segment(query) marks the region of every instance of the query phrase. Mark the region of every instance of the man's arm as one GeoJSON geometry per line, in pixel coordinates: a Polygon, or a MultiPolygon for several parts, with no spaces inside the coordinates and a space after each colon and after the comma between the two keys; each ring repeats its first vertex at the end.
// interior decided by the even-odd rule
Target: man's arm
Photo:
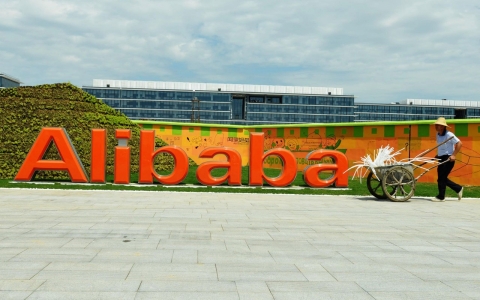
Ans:
{"type": "Polygon", "coordinates": [[[454,151],[452,155],[450,156],[450,160],[455,162],[456,156],[460,150],[462,146],[462,142],[460,141],[454,145],[454,151]]]}

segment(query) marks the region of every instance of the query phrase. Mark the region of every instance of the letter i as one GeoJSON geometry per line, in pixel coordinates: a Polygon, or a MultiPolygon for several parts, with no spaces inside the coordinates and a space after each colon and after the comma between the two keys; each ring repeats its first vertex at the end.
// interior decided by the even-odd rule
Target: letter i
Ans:
{"type": "Polygon", "coordinates": [[[114,184],[126,184],[130,183],[130,148],[128,145],[128,141],[131,137],[131,130],[127,129],[116,129],[115,134],[116,139],[118,139],[118,146],[115,147],[114,154],[115,158],[114,167],[114,184]]]}

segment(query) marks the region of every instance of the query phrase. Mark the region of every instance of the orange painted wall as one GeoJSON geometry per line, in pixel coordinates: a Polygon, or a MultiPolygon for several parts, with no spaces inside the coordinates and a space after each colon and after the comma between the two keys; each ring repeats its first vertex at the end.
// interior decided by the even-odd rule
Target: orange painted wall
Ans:
{"type": "MultiPolygon", "coordinates": [[[[292,151],[297,158],[298,170],[302,170],[306,167],[308,162],[304,159],[309,152],[318,149],[335,149],[345,153],[349,160],[349,167],[369,153],[373,158],[375,150],[388,145],[397,150],[404,149],[397,159],[413,157],[428,149],[436,146],[434,125],[432,121],[373,123],[311,124],[300,125],[256,126],[230,126],[199,124],[169,123],[138,121],[137,123],[144,129],[154,129],[157,136],[169,144],[182,147],[197,164],[212,159],[199,159],[198,154],[207,147],[223,146],[235,148],[242,156],[242,162],[244,166],[248,165],[249,132],[261,132],[265,134],[264,151],[274,148],[284,148],[292,151]]],[[[480,175],[480,120],[448,120],[451,129],[463,142],[463,148],[457,158],[457,162],[450,176],[452,180],[464,185],[479,185],[480,180],[475,178],[480,175]]],[[[419,182],[436,182],[436,168],[419,178],[419,182]]],[[[278,158],[272,157],[266,159],[264,166],[275,168],[281,167],[278,158]]],[[[435,151],[425,156],[432,157],[436,155],[435,151]]],[[[415,176],[421,173],[418,169],[415,176]]]]}

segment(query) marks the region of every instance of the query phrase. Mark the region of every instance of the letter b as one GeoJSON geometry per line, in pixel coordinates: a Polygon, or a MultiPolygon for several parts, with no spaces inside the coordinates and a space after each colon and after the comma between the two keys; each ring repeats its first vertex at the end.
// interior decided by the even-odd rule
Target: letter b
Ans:
{"type": "Polygon", "coordinates": [[[290,185],[295,179],[297,172],[296,157],[289,151],[282,148],[275,148],[268,151],[264,154],[263,152],[264,142],[263,133],[250,133],[250,151],[249,174],[249,185],[263,185],[263,179],[271,186],[280,187],[290,185]],[[269,155],[276,155],[280,157],[283,162],[283,167],[282,172],[277,178],[271,178],[266,176],[263,169],[263,162],[269,155]]]}

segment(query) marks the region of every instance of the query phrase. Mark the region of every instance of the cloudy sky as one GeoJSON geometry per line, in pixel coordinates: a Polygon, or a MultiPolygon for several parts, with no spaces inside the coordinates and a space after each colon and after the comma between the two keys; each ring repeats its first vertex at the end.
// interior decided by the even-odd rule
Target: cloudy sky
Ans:
{"type": "Polygon", "coordinates": [[[70,82],[79,86],[92,85],[92,79],[146,80],[338,87],[344,88],[344,93],[356,95],[358,102],[391,102],[410,98],[472,100],[480,100],[480,2],[476,0],[404,0],[398,1],[344,0],[256,0],[164,0],[148,1],[56,0],[2,1],[0,12],[0,71],[20,79],[26,85],[61,82],[70,82]]]}

